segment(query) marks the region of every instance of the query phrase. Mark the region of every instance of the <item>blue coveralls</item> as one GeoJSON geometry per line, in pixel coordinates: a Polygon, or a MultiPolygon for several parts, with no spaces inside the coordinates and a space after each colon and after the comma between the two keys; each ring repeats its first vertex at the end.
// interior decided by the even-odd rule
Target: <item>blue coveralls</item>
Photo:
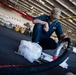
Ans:
{"type": "Polygon", "coordinates": [[[39,24],[41,23],[36,23],[33,29],[32,43],[33,42],[34,42],[38,43],[39,41],[39,43],[42,47],[44,49],[55,49],[57,47],[57,43],[55,42],[56,41],[51,38],[50,37],[54,31],[55,31],[59,39],[59,37],[62,33],[63,34],[62,26],[61,26],[60,22],[57,21],[59,20],[56,20],[50,24],[50,20],[51,22],[50,17],[51,16],[44,15],[42,15],[33,19],[37,19],[47,22],[49,26],[49,30],[47,33],[43,28],[44,25],[39,24]]]}

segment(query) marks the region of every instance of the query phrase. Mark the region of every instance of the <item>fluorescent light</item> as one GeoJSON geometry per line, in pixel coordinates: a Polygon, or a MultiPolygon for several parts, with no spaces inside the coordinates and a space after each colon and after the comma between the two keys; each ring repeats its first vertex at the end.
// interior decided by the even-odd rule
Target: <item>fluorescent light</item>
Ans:
{"type": "Polygon", "coordinates": [[[73,23],[73,22],[70,18],[69,21],[73,23]]]}
{"type": "Polygon", "coordinates": [[[40,13],[40,15],[43,15],[45,13],[40,13]]]}
{"type": "Polygon", "coordinates": [[[35,7],[31,6],[31,10],[32,9],[35,7]]]}
{"type": "Polygon", "coordinates": [[[61,11],[64,13],[70,17],[71,17],[69,14],[64,11],[61,11]]]}
{"type": "Polygon", "coordinates": [[[75,2],[72,2],[75,6],[76,4],[75,2]]]}
{"type": "Polygon", "coordinates": [[[13,8],[10,4],[9,7],[12,7],[13,8]]]}
{"type": "Polygon", "coordinates": [[[75,36],[75,34],[72,34],[72,36],[75,36]]]}
{"type": "Polygon", "coordinates": [[[70,11],[74,14],[76,15],[74,11],[69,8],[69,7],[64,4],[59,0],[55,0],[58,2],[70,11]]]}
{"type": "Polygon", "coordinates": [[[72,0],[68,0],[71,2],[76,6],[76,2],[72,0]]]}
{"type": "Polygon", "coordinates": [[[44,4],[46,3],[41,0],[38,1],[41,2],[43,4],[44,4]]]}
{"type": "MultiPolygon", "coordinates": [[[[36,8],[42,12],[44,12],[45,14],[48,14],[46,12],[48,12],[49,13],[49,11],[45,10],[45,8],[42,7],[39,4],[37,4],[31,0],[30,2],[36,6],[38,6],[33,8],[36,8]],[[42,8],[43,10],[41,10],[38,8],[37,7],[39,7],[42,8]],[[46,11],[45,13],[44,11],[46,11]],[[44,11],[43,11],[44,10],[44,11]]],[[[28,3],[28,2],[27,3],[28,3]]],[[[31,4],[30,4],[31,5],[31,4]]]]}
{"type": "Polygon", "coordinates": [[[68,30],[69,33],[73,32],[71,31],[73,30],[68,30]]]}
{"type": "Polygon", "coordinates": [[[47,2],[53,6],[55,5],[51,2],[48,1],[50,0],[44,0],[47,2]]]}
{"type": "Polygon", "coordinates": [[[68,0],[71,1],[73,0],[68,0]]]}

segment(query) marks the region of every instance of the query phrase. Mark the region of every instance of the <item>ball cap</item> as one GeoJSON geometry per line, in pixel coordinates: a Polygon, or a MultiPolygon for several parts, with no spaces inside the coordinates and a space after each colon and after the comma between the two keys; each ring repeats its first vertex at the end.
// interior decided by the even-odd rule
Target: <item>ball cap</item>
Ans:
{"type": "Polygon", "coordinates": [[[61,10],[58,8],[54,8],[54,10],[53,8],[54,12],[53,16],[54,18],[59,19],[61,15],[61,10]]]}

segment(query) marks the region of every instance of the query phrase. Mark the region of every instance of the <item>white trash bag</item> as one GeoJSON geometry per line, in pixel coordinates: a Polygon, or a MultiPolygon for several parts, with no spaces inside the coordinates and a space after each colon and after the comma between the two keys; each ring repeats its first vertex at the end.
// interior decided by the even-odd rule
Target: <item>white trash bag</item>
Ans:
{"type": "Polygon", "coordinates": [[[42,52],[42,48],[39,44],[31,42],[32,41],[28,41],[22,40],[19,47],[18,53],[23,56],[25,57],[23,58],[25,58],[31,62],[32,63],[39,58],[40,58],[42,52]]]}

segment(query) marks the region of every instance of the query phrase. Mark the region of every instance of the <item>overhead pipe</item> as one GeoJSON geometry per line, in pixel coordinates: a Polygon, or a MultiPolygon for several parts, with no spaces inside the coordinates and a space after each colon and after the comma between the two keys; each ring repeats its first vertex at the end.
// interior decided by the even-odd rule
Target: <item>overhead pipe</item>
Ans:
{"type": "Polygon", "coordinates": [[[72,39],[72,41],[76,43],[76,39],[72,39]]]}
{"type": "MultiPolygon", "coordinates": [[[[20,11],[9,5],[4,2],[0,1],[0,5],[1,4],[17,12],[29,20],[33,20],[33,17],[30,16],[20,11]]],[[[76,16],[73,16],[69,17],[61,18],[58,20],[63,20],[76,18],[76,16]]]]}
{"type": "Polygon", "coordinates": [[[71,19],[76,18],[76,16],[72,16],[70,17],[61,18],[58,20],[62,20],[71,19]]]}
{"type": "Polygon", "coordinates": [[[10,5],[9,5],[4,2],[0,1],[0,4],[4,5],[4,6],[9,8],[15,11],[23,16],[27,19],[32,21],[34,19],[32,17],[16,9],[10,5]]]}

